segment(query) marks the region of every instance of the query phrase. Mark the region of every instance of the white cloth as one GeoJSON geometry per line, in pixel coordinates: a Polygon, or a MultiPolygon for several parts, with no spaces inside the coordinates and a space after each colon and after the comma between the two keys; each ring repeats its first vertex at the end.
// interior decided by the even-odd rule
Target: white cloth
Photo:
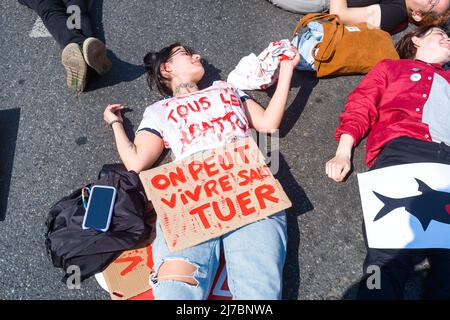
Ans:
{"type": "Polygon", "coordinates": [[[252,135],[250,129],[242,101],[248,99],[248,95],[224,81],[215,81],[212,86],[194,93],[162,100],[147,107],[137,131],[147,130],[160,136],[163,140],[166,148],[170,148],[175,156],[175,160],[179,160],[197,152],[215,148],[229,142],[234,137],[241,138],[252,135]]]}
{"type": "Polygon", "coordinates": [[[265,89],[275,83],[278,78],[278,68],[281,60],[286,59],[293,59],[296,55],[291,49],[292,46],[290,41],[286,39],[273,42],[257,56],[253,53],[241,59],[236,67],[228,76],[227,81],[236,87],[243,90],[254,90],[265,89]]]}

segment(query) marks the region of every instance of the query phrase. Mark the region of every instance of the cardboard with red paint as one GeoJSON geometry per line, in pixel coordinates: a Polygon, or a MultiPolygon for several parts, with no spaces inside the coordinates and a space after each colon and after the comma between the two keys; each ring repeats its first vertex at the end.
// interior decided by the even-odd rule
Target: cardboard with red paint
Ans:
{"type": "Polygon", "coordinates": [[[152,231],[148,240],[141,247],[125,251],[102,272],[106,283],[112,300],[125,300],[139,295],[149,290],[150,289],[149,278],[153,265],[152,244],[156,236],[155,227],[156,217],[151,221],[152,231]]]}
{"type": "Polygon", "coordinates": [[[274,177],[265,163],[264,158],[253,139],[251,137],[244,139],[239,139],[218,148],[195,154],[180,161],[170,163],[147,171],[141,172],[140,176],[149,199],[157,212],[168,248],[173,252],[179,251],[224,234],[228,232],[276,213],[290,207],[291,203],[278,181],[274,177]]]}

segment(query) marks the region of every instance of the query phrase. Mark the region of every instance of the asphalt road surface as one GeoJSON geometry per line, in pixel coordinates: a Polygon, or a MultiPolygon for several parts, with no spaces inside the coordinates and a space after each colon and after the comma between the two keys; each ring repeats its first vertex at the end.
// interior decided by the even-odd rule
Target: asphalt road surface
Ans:
{"type": "MultiPolygon", "coordinates": [[[[205,85],[218,78],[224,79],[243,56],[261,51],[273,40],[289,38],[300,16],[279,9],[264,0],[183,1],[179,0],[97,1],[94,12],[97,36],[106,42],[114,68],[104,78],[92,77],[86,93],[74,94],[66,87],[64,69],[60,61],[60,47],[40,29],[36,13],[14,1],[1,1],[0,44],[2,53],[0,67],[0,161],[1,165],[0,228],[0,299],[110,299],[93,278],[83,282],[80,290],[69,290],[61,281],[62,271],[54,268],[46,255],[44,244],[45,220],[48,210],[53,203],[73,190],[95,178],[102,164],[119,162],[111,131],[102,120],[103,109],[110,103],[123,103],[131,110],[126,113],[130,132],[135,130],[141,119],[145,107],[159,99],[159,93],[147,90],[142,60],[147,51],[159,49],[178,40],[193,47],[207,60],[205,85]]],[[[357,148],[354,155],[354,170],[346,183],[336,184],[325,176],[325,162],[333,156],[336,146],[333,135],[347,96],[361,80],[360,76],[330,78],[319,81],[309,74],[297,72],[294,77],[287,110],[280,131],[281,168],[278,177],[295,205],[288,212],[289,232],[288,255],[285,269],[283,298],[288,299],[354,299],[355,286],[361,275],[365,249],[361,231],[362,217],[356,174],[366,170],[364,163],[364,142],[357,148]]],[[[414,300],[421,292],[417,289],[424,272],[419,270],[408,286],[406,297],[414,300]]],[[[249,93],[263,105],[268,105],[270,91],[249,93]]]]}

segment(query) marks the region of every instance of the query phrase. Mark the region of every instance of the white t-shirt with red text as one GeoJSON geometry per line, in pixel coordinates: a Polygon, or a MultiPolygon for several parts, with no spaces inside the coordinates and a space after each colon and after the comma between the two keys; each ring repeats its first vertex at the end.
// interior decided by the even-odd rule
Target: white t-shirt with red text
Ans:
{"type": "Polygon", "coordinates": [[[146,108],[143,118],[137,131],[146,130],[160,136],[163,140],[166,148],[171,148],[176,161],[200,151],[216,148],[231,141],[232,137],[243,138],[251,134],[249,125],[242,102],[249,98],[244,92],[223,81],[215,81],[210,87],[193,93],[167,99],[155,103],[146,108]]]}

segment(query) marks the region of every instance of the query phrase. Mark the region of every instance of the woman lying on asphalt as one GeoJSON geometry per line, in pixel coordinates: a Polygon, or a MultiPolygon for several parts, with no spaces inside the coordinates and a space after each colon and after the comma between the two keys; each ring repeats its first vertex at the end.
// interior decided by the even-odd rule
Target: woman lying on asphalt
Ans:
{"type": "Polygon", "coordinates": [[[450,0],[268,0],[282,9],[303,14],[323,12],[329,10],[330,14],[334,14],[338,15],[344,24],[355,24],[365,22],[373,26],[393,34],[401,31],[406,28],[409,21],[417,25],[427,25],[431,23],[436,24],[443,22],[442,17],[450,8],[450,0]]]}
{"type": "MultiPolygon", "coordinates": [[[[450,71],[446,71],[441,67],[450,61],[450,39],[442,29],[430,26],[422,26],[403,37],[396,46],[401,60],[384,60],[377,64],[349,96],[344,111],[340,117],[341,123],[334,134],[339,143],[335,157],[326,163],[326,174],[332,179],[338,182],[343,181],[351,167],[351,151],[368,134],[366,149],[366,163],[371,170],[408,163],[430,162],[450,164],[450,71]]],[[[364,273],[370,265],[379,266],[381,271],[381,290],[367,290],[366,279],[371,275],[366,273],[360,283],[358,297],[364,299],[374,298],[387,299],[395,299],[402,298],[405,284],[409,276],[414,270],[414,258],[420,255],[428,257],[431,267],[430,275],[425,292],[425,298],[441,298],[450,299],[450,278],[447,273],[450,268],[450,250],[442,249],[380,249],[368,248],[366,239],[367,254],[364,264],[364,273]]]]}
{"type": "MultiPolygon", "coordinates": [[[[150,168],[159,157],[165,148],[170,148],[177,160],[202,151],[215,148],[227,143],[236,138],[249,137],[251,127],[260,132],[273,132],[279,127],[285,109],[293,71],[300,58],[294,47],[295,57],[291,60],[281,61],[278,83],[274,94],[267,108],[263,108],[246,94],[223,81],[215,81],[210,87],[200,90],[197,85],[205,73],[200,55],[187,47],[177,43],[156,52],[150,52],[144,57],[150,88],[153,81],[162,95],[171,97],[157,102],[147,107],[133,143],[128,139],[123,126],[121,112],[124,106],[117,104],[109,105],[104,112],[104,120],[112,126],[119,154],[127,169],[138,172],[150,168]]],[[[280,299],[282,290],[282,274],[286,253],[286,219],[284,210],[266,219],[255,222],[216,238],[176,253],[170,253],[165,242],[159,221],[157,225],[157,235],[153,245],[153,256],[155,263],[155,268],[150,278],[155,299],[206,299],[219,263],[219,258],[222,246],[226,261],[229,287],[234,299],[280,299]]]]}

